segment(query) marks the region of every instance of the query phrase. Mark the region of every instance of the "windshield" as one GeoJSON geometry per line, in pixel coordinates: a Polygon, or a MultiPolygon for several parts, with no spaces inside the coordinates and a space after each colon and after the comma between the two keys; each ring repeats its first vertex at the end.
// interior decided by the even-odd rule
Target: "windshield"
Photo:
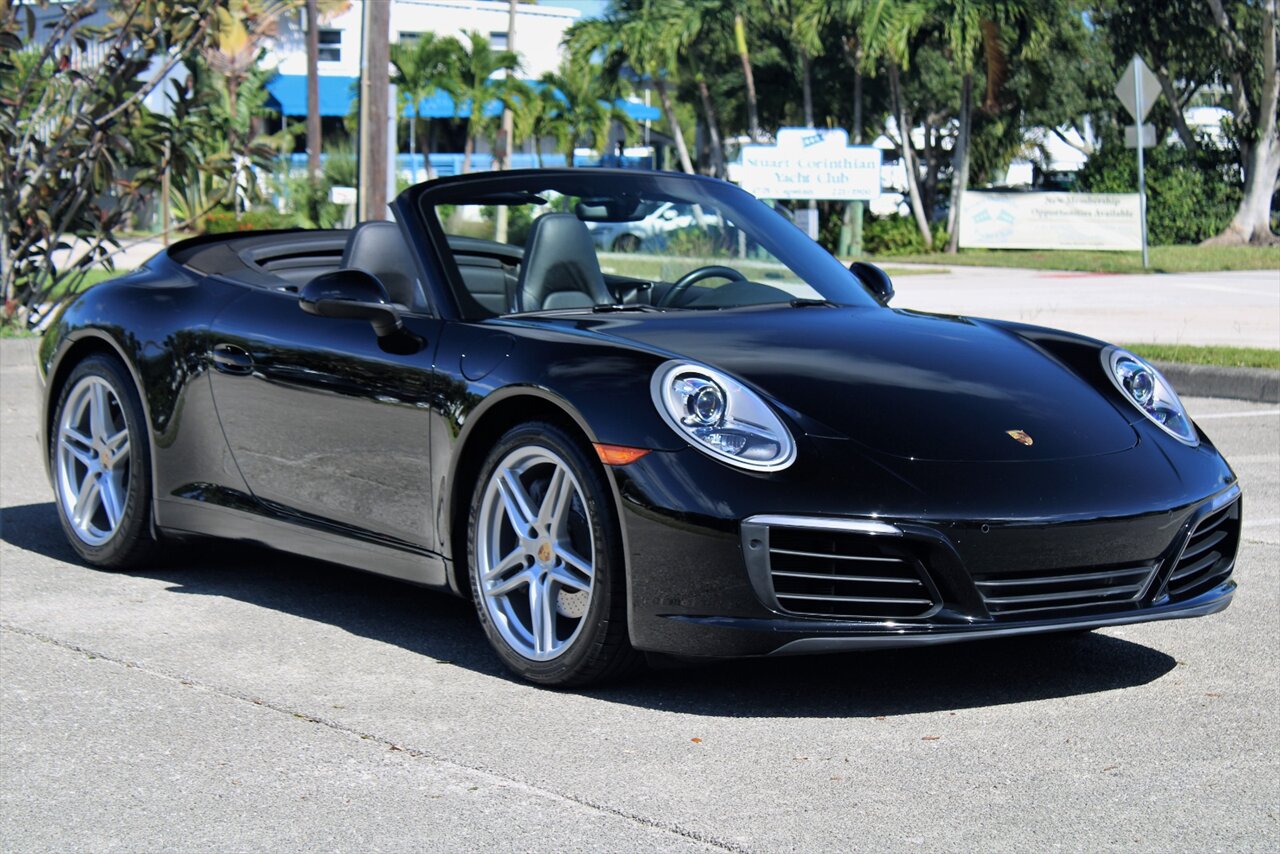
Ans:
{"type": "Polygon", "coordinates": [[[424,186],[421,201],[424,216],[453,264],[449,277],[465,317],[543,312],[620,310],[711,311],[763,305],[826,302],[849,305],[876,305],[856,276],[769,206],[728,183],[687,176],[600,170],[510,172],[424,186]]]}

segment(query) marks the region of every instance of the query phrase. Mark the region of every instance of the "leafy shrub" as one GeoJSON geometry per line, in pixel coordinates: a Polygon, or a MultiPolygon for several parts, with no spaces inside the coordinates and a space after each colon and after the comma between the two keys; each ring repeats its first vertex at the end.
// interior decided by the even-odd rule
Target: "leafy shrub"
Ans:
{"type": "MultiPolygon", "coordinates": [[[[921,253],[927,251],[916,223],[914,217],[893,214],[885,217],[867,216],[864,221],[863,234],[863,249],[866,254],[875,255],[900,255],[921,253]]],[[[932,227],[934,246],[935,250],[945,246],[948,236],[943,223],[934,223],[932,227]]]]}
{"type": "MultiPolygon", "coordinates": [[[[1145,166],[1148,200],[1148,224],[1149,242],[1158,245],[1197,243],[1221,232],[1233,216],[1241,196],[1242,181],[1234,153],[1202,145],[1198,155],[1193,155],[1180,145],[1160,145],[1148,151],[1145,166]]],[[[1135,150],[1125,148],[1119,140],[1108,140],[1088,161],[1077,176],[1082,190],[1089,192],[1132,193],[1137,192],[1137,170],[1135,150]]]]}
{"type": "Polygon", "coordinates": [[[274,229],[291,228],[297,224],[293,216],[270,209],[259,209],[241,213],[238,218],[234,212],[222,210],[211,212],[206,218],[206,232],[211,234],[274,229]]]}

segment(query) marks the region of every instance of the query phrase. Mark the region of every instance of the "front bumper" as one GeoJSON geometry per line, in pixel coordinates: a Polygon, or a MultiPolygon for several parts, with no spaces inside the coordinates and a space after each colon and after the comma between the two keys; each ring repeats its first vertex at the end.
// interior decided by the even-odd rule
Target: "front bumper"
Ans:
{"type": "MultiPolygon", "coordinates": [[[[1184,469],[1167,495],[1130,493],[1120,502],[1106,488],[1128,479],[1133,460],[1109,459],[1093,473],[1073,462],[1077,493],[1060,499],[1058,512],[1044,512],[1050,496],[1042,497],[1035,518],[1019,518],[994,506],[990,493],[974,497],[983,515],[902,513],[889,489],[879,491],[880,503],[860,505],[846,493],[816,488],[807,476],[792,484],[745,475],[729,490],[696,489],[701,461],[685,453],[648,455],[649,468],[616,469],[628,558],[629,622],[633,646],[648,651],[687,656],[731,657],[799,654],[942,644],[970,640],[1078,630],[1212,614],[1229,606],[1236,586],[1231,578],[1239,536],[1241,491],[1215,449],[1208,447],[1199,452],[1205,464],[1184,469]],[[792,525],[816,521],[815,528],[853,525],[873,541],[894,543],[887,553],[919,568],[921,583],[910,589],[929,602],[900,613],[863,613],[841,596],[781,594],[759,554],[770,551],[767,529],[781,508],[792,525]],[[1201,558],[1190,553],[1208,541],[1220,554],[1213,564],[1197,568],[1201,558]],[[808,613],[807,599],[820,600],[814,608],[834,607],[836,613],[808,613]],[[1099,511],[1090,515],[1085,493],[1096,491],[1099,511]],[[1223,537],[1200,527],[1225,525],[1223,537]],[[1081,590],[1097,596],[1072,596],[1081,590]]],[[[1027,503],[1027,494],[1002,481],[1010,507],[1027,503]]],[[[806,566],[788,566],[780,575],[817,578],[806,566]]],[[[821,593],[848,591],[848,586],[815,584],[821,593]]],[[[901,504],[918,503],[919,495],[902,490],[901,504]]],[[[1052,480],[1042,471],[1041,488],[1052,491],[1052,480]]],[[[787,547],[783,553],[816,556],[787,547]]]]}

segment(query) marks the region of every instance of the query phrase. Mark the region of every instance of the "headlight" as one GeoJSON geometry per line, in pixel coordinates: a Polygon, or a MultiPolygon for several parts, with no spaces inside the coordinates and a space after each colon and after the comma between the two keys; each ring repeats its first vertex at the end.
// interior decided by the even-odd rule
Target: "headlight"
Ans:
{"type": "Polygon", "coordinates": [[[718,371],[692,363],[672,361],[662,364],[655,373],[651,385],[653,400],[664,419],[696,448],[712,457],[742,468],[758,471],[776,471],[788,467],[795,459],[795,445],[788,430],[764,401],[737,381],[718,371]]]}
{"type": "Polygon", "coordinates": [[[1102,353],[1104,366],[1115,385],[1146,417],[1166,432],[1188,445],[1198,445],[1198,435],[1177,395],[1169,384],[1157,370],[1143,359],[1125,350],[1115,347],[1108,347],[1102,353]]]}

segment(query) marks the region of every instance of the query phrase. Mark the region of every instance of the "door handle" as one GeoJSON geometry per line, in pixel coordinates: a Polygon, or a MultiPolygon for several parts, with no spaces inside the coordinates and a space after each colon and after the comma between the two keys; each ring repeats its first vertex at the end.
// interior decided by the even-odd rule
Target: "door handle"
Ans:
{"type": "Polygon", "coordinates": [[[239,375],[246,375],[251,373],[253,369],[253,359],[247,351],[235,345],[224,343],[220,343],[213,347],[210,355],[215,369],[224,373],[239,375]]]}

